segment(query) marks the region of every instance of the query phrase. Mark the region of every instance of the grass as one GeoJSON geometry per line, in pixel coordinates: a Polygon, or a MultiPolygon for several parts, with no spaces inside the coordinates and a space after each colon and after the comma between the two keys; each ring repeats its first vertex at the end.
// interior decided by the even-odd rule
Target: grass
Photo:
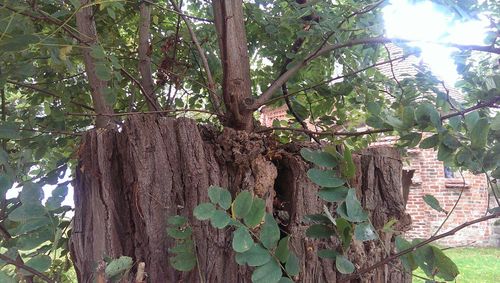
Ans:
{"type": "MultiPolygon", "coordinates": [[[[444,250],[445,254],[453,260],[458,267],[460,273],[455,281],[458,283],[491,283],[500,282],[500,249],[496,248],[456,248],[452,249],[444,250]]],[[[424,271],[417,269],[414,273],[414,274],[425,277],[424,271]]],[[[413,277],[413,282],[423,283],[425,281],[419,278],[413,277]]],[[[440,278],[436,278],[437,281],[440,278]]]]}

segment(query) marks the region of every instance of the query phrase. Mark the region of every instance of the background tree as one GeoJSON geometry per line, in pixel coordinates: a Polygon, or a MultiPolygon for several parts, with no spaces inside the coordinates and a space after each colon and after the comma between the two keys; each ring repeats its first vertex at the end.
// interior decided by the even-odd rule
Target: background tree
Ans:
{"type": "MultiPolygon", "coordinates": [[[[273,211],[273,200],[283,198],[294,204],[307,201],[310,208],[299,213],[320,212],[322,208],[313,189],[309,199],[298,200],[299,195],[287,194],[282,188],[296,179],[299,188],[313,187],[306,177],[307,165],[295,158],[297,152],[275,144],[310,140],[344,146],[348,151],[362,149],[381,132],[399,136],[402,148],[417,146],[425,133],[432,133],[420,146],[437,148],[440,161],[495,178],[500,177],[499,150],[500,116],[490,110],[500,104],[498,65],[498,6],[492,1],[434,1],[450,11],[458,21],[486,12],[491,20],[491,31],[483,46],[444,43],[459,48],[456,56],[463,79],[460,85],[467,94],[463,104],[455,101],[438,88],[441,82],[425,70],[414,78],[396,81],[381,74],[375,67],[399,59],[390,57],[383,44],[394,43],[404,46],[405,40],[385,38],[381,13],[386,1],[248,1],[235,0],[193,1],[3,1],[0,5],[0,27],[2,122],[0,228],[4,252],[1,259],[15,266],[25,281],[33,281],[33,274],[49,282],[66,270],[70,248],[79,279],[86,282],[103,277],[106,264],[99,261],[124,255],[143,262],[151,280],[201,280],[197,273],[182,274],[168,267],[168,249],[174,242],[166,237],[166,216],[183,214],[196,224],[191,212],[201,202],[207,201],[207,189],[211,184],[226,187],[235,197],[238,191],[247,189],[265,200],[268,211],[273,211]],[[263,106],[276,106],[285,103],[294,119],[270,129],[259,126],[254,113],[263,106]],[[75,178],[75,217],[71,224],[63,217],[72,208],[60,205],[67,193],[68,182],[59,183],[69,167],[75,178]],[[42,206],[43,187],[49,184],[57,186],[48,201],[42,206]],[[18,198],[6,199],[5,194],[13,185],[24,188],[18,198]],[[305,119],[315,122],[318,132],[305,129],[305,119]],[[467,60],[479,51],[482,56],[479,61],[467,60]],[[355,132],[361,126],[369,126],[369,131],[355,132]],[[184,116],[196,119],[200,126],[184,116]],[[144,115],[126,118],[140,112],[144,115]]],[[[218,232],[208,225],[198,224],[193,227],[201,272],[207,281],[227,280],[238,281],[249,277],[250,271],[237,266],[228,254],[228,232],[218,232]]],[[[319,261],[315,266],[303,266],[304,278],[336,280],[335,273],[325,268],[316,274],[310,270],[327,264],[319,261]]],[[[407,47],[404,57],[415,51],[407,47]]],[[[498,216],[498,210],[492,210],[490,217],[498,216]]]]}

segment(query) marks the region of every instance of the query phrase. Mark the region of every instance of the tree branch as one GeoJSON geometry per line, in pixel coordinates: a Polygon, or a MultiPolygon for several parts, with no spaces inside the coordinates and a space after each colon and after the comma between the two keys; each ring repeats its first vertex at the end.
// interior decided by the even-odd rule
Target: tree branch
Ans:
{"type": "Polygon", "coordinates": [[[487,220],[496,218],[500,217],[500,211],[487,216],[486,216],[470,221],[464,223],[456,227],[449,231],[436,236],[430,237],[430,238],[419,243],[412,247],[392,255],[373,265],[362,269],[353,274],[348,276],[344,278],[339,281],[340,283],[345,282],[349,282],[354,279],[362,275],[386,264],[395,259],[412,252],[421,247],[425,246],[425,245],[440,239],[446,237],[453,235],[457,232],[467,227],[487,220]]]}
{"type": "Polygon", "coordinates": [[[221,113],[221,101],[216,92],[216,86],[209,66],[207,56],[206,58],[205,52],[192,28],[191,22],[187,16],[183,14],[181,10],[175,1],[176,0],[169,0],[174,9],[182,18],[185,23],[192,40],[197,50],[202,61],[203,66],[207,77],[208,86],[207,86],[210,98],[217,112],[221,113]]]}
{"type": "Polygon", "coordinates": [[[467,108],[463,110],[448,114],[441,117],[441,120],[449,119],[449,118],[457,116],[462,116],[466,114],[467,113],[483,108],[487,107],[491,107],[498,103],[500,103],[500,96],[497,96],[487,101],[481,102],[480,102],[474,106],[467,108]]]}
{"type": "MultiPolygon", "coordinates": [[[[107,103],[104,97],[104,90],[107,86],[107,82],[99,79],[96,72],[96,66],[94,58],[91,55],[91,48],[82,48],[83,60],[90,88],[93,104],[96,112],[102,114],[109,114],[114,112],[112,106],[107,103]]],[[[82,7],[76,14],[76,22],[78,31],[90,39],[85,41],[80,41],[80,44],[84,46],[82,47],[91,46],[98,43],[97,38],[98,37],[94,18],[93,7],[88,5],[92,0],[80,0],[82,7]]],[[[99,128],[114,128],[115,126],[113,121],[107,116],[98,116],[96,120],[96,126],[99,128]]]]}
{"type": "Polygon", "coordinates": [[[258,133],[276,131],[274,130],[278,130],[300,132],[310,135],[323,136],[345,136],[352,137],[365,135],[377,133],[381,133],[393,131],[393,129],[383,128],[385,129],[378,129],[368,130],[356,132],[330,132],[326,131],[322,132],[318,132],[305,129],[294,128],[282,127],[273,127],[271,128],[266,128],[261,130],[255,131],[258,133]]]}
{"type": "Polygon", "coordinates": [[[338,80],[353,76],[357,74],[372,68],[375,67],[383,65],[400,60],[403,60],[413,54],[410,53],[393,59],[381,62],[376,63],[358,70],[352,72],[344,75],[339,76],[329,79],[308,87],[303,88],[298,90],[279,97],[273,98],[263,103],[263,105],[259,105],[258,107],[272,103],[281,99],[287,96],[292,96],[298,94],[298,93],[310,90],[322,85],[338,80]]]}
{"type": "MultiPolygon", "coordinates": [[[[151,6],[147,3],[143,1],[140,5],[139,34],[138,53],[139,59],[138,68],[141,75],[141,82],[139,83],[139,87],[143,93],[147,100],[149,110],[155,111],[162,110],[154,94],[154,85],[151,67],[151,56],[150,58],[151,50],[150,37],[151,15],[151,6]]],[[[128,77],[132,79],[131,76],[128,77]]]]}
{"type": "MultiPolygon", "coordinates": [[[[412,40],[381,37],[374,37],[370,38],[361,38],[353,39],[343,43],[335,44],[327,44],[318,48],[303,59],[298,62],[275,80],[252,104],[246,105],[250,110],[255,110],[269,100],[274,93],[287,81],[300,70],[307,65],[313,60],[321,56],[328,54],[333,51],[343,48],[366,44],[381,44],[393,42],[412,42],[412,40]]],[[[500,48],[496,48],[489,46],[468,45],[464,45],[449,43],[437,43],[446,46],[458,48],[462,50],[473,50],[486,52],[500,54],[500,48]]]]}
{"type": "Polygon", "coordinates": [[[18,268],[23,269],[39,277],[45,281],[49,283],[55,283],[55,281],[51,280],[49,277],[33,268],[28,266],[13,259],[12,259],[9,257],[2,254],[0,254],[0,259],[4,261],[17,267],[18,268]]]}
{"type": "MultiPolygon", "coordinates": [[[[5,80],[11,84],[21,87],[27,88],[38,92],[43,93],[56,98],[62,99],[64,98],[60,95],[56,94],[45,89],[40,88],[34,85],[19,82],[9,79],[5,80]]],[[[70,100],[70,103],[88,110],[94,111],[94,108],[91,107],[81,103],[70,100]]]]}

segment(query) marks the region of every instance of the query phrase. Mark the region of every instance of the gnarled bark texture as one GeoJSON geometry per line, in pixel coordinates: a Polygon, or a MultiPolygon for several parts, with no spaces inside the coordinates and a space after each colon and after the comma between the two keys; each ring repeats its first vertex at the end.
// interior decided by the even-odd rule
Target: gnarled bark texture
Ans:
{"type": "MultiPolygon", "coordinates": [[[[274,211],[282,221],[282,228],[294,235],[292,245],[300,260],[302,269],[296,282],[336,282],[342,277],[334,270],[334,262],[316,257],[317,249],[327,245],[334,248],[339,243],[334,239],[327,243],[305,238],[304,233],[307,226],[303,221],[304,215],[322,212],[323,204],[317,197],[318,188],[308,180],[306,173],[310,165],[303,161],[297,153],[300,147],[291,145],[281,146],[268,137],[229,129],[219,132],[209,127],[200,126],[190,119],[158,118],[151,116],[134,116],[127,120],[121,132],[114,130],[102,130],[92,131],[85,135],[79,152],[80,158],[76,173],[75,190],[75,216],[71,242],[71,252],[80,282],[92,282],[96,275],[96,268],[105,256],[116,258],[123,255],[132,256],[136,262],[144,262],[149,282],[200,282],[198,270],[188,273],[177,272],[168,264],[168,249],[173,243],[166,233],[166,219],[171,215],[180,214],[188,217],[193,228],[197,249],[200,271],[206,282],[250,282],[251,269],[236,265],[232,251],[230,233],[212,228],[208,221],[200,222],[192,217],[193,208],[201,202],[208,201],[207,189],[211,184],[227,188],[233,193],[242,190],[250,190],[267,201],[267,211],[274,211]],[[282,205],[276,207],[277,199],[282,205]]],[[[401,162],[395,152],[389,149],[375,149],[363,152],[357,160],[359,171],[354,183],[375,227],[379,229],[391,218],[401,219],[400,223],[407,223],[401,192],[401,162]]],[[[393,249],[393,235],[381,234],[387,251],[376,242],[352,243],[351,254],[357,267],[364,267],[376,262],[393,249]]],[[[399,269],[401,265],[397,262],[361,277],[360,282],[404,282],[408,279],[399,269]]]]}

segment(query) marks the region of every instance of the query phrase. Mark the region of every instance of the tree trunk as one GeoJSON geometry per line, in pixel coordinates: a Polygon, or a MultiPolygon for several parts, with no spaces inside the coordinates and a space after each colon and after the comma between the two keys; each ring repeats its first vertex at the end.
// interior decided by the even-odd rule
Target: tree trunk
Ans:
{"type": "Polygon", "coordinates": [[[112,107],[106,101],[104,95],[104,89],[108,86],[106,82],[99,79],[96,73],[96,66],[94,58],[91,55],[91,51],[90,46],[97,44],[98,40],[98,37],[94,20],[93,6],[87,6],[92,2],[89,0],[80,0],[81,5],[86,7],[80,9],[78,13],[76,13],[76,23],[78,31],[81,34],[85,41],[80,43],[82,46],[81,51],[83,55],[83,59],[88,80],[93,103],[96,113],[101,115],[96,116],[96,127],[101,128],[114,128],[115,126],[110,115],[113,111],[112,107]]]}
{"type": "MultiPolygon", "coordinates": [[[[235,264],[231,243],[230,232],[213,229],[208,221],[200,222],[192,217],[193,208],[201,202],[208,201],[207,188],[211,185],[218,185],[229,189],[233,194],[241,190],[250,190],[266,200],[268,212],[274,209],[275,215],[285,215],[282,228],[293,234],[292,246],[299,257],[302,267],[297,282],[336,282],[342,275],[335,273],[334,262],[318,258],[316,254],[318,247],[339,245],[335,240],[326,243],[304,238],[304,232],[307,227],[303,222],[304,215],[322,212],[323,204],[317,197],[318,188],[307,179],[306,172],[309,167],[298,154],[300,147],[293,145],[282,146],[267,136],[229,129],[219,132],[208,126],[198,126],[192,119],[156,118],[152,116],[134,116],[127,120],[121,132],[114,130],[91,131],[85,135],[79,152],[80,160],[76,170],[75,193],[75,215],[71,241],[71,251],[78,277],[80,282],[92,282],[98,265],[106,257],[116,258],[125,255],[133,257],[135,262],[144,262],[149,282],[200,282],[199,272],[206,282],[250,282],[251,269],[235,264]],[[168,263],[168,249],[173,243],[166,233],[166,218],[176,214],[187,216],[193,229],[200,269],[189,273],[176,272],[168,263]],[[277,199],[284,205],[279,212],[273,207],[277,199]]],[[[408,222],[401,193],[401,162],[395,151],[375,149],[364,152],[357,160],[360,169],[355,182],[364,205],[370,213],[373,225],[379,230],[390,218],[400,219],[399,224],[408,222]]],[[[393,234],[381,234],[387,251],[377,242],[353,243],[350,254],[358,268],[369,265],[382,258],[393,249],[393,234]]],[[[405,282],[404,275],[398,268],[402,266],[398,262],[362,277],[361,282],[405,282]]]]}

